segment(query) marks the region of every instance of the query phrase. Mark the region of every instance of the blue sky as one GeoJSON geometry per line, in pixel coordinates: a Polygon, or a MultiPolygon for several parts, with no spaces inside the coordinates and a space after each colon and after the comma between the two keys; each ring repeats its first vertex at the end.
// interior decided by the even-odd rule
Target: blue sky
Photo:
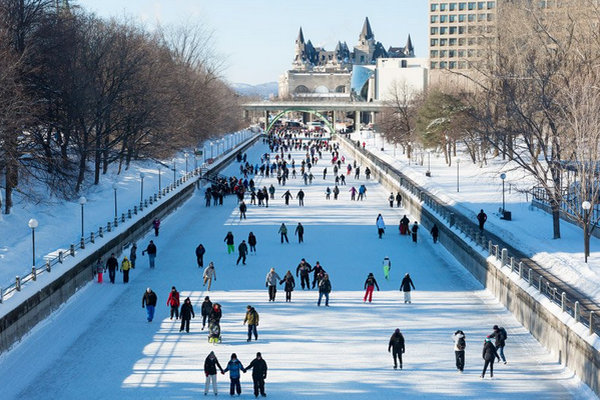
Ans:
{"type": "Polygon", "coordinates": [[[369,17],[376,40],[381,41],[386,48],[390,46],[404,46],[408,33],[412,35],[417,57],[427,56],[428,0],[212,0],[72,0],[85,9],[94,12],[103,17],[133,17],[151,26],[158,21],[162,24],[169,25],[196,23],[208,26],[214,33],[214,44],[217,52],[224,60],[225,68],[222,74],[228,81],[255,84],[274,81],[291,65],[294,53],[294,43],[299,27],[303,27],[305,38],[328,49],[333,49],[338,40],[346,41],[351,48],[356,44],[365,16],[369,17]]]}

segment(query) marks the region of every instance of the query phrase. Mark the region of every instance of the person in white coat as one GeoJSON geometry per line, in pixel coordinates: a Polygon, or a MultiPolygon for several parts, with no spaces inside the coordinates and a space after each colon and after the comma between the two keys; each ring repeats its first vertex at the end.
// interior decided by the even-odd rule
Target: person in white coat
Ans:
{"type": "Polygon", "coordinates": [[[380,239],[381,239],[385,229],[385,224],[383,218],[381,214],[379,214],[376,221],[376,226],[378,231],[378,235],[380,239]]]}
{"type": "Polygon", "coordinates": [[[207,290],[210,291],[211,285],[213,278],[216,282],[216,273],[215,268],[213,262],[210,262],[208,268],[204,271],[203,278],[203,287],[204,285],[205,287],[208,282],[208,286],[207,290]]]}
{"type": "Polygon", "coordinates": [[[454,341],[454,349],[455,353],[456,367],[458,371],[463,372],[465,363],[465,356],[466,340],[464,332],[461,330],[457,330],[452,337],[454,341]]]}
{"type": "Polygon", "coordinates": [[[266,286],[268,287],[269,295],[269,301],[275,301],[277,286],[278,283],[281,279],[277,273],[275,272],[274,268],[271,268],[269,272],[266,276],[266,286]]]}

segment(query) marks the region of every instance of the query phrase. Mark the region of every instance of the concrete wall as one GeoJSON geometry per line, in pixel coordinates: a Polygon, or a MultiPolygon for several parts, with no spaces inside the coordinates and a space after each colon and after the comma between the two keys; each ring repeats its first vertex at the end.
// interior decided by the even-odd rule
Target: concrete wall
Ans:
{"type": "Polygon", "coordinates": [[[410,193],[387,173],[387,168],[383,163],[376,165],[374,161],[364,156],[351,142],[341,139],[340,143],[344,153],[349,154],[361,164],[370,168],[374,178],[378,180],[390,191],[401,192],[404,206],[419,222],[423,228],[430,229],[433,223],[437,224],[440,232],[439,241],[463,266],[497,298],[536,339],[556,356],[557,361],[568,367],[596,393],[600,395],[600,353],[568,324],[573,318],[559,318],[537,299],[534,292],[530,293],[514,281],[496,265],[485,257],[469,243],[450,229],[446,221],[442,220],[422,206],[419,193],[410,193]]]}
{"type": "MultiPolygon", "coordinates": [[[[96,251],[80,261],[53,282],[42,288],[17,307],[0,319],[0,354],[8,350],[36,325],[48,316],[71,297],[78,289],[87,284],[93,279],[93,267],[99,257],[104,259],[111,253],[120,254],[124,246],[145,236],[151,229],[151,221],[155,218],[163,218],[173,212],[192,196],[199,178],[188,180],[187,186],[146,214],[140,217],[130,228],[108,241],[96,251]]],[[[237,153],[245,150],[263,136],[256,136],[255,138],[226,157],[216,162],[211,170],[213,171],[222,169],[235,159],[237,153]]]]}

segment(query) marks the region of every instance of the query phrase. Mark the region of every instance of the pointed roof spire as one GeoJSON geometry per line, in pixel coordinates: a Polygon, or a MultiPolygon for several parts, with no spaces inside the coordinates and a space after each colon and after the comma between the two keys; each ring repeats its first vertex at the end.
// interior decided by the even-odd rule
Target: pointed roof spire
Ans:
{"type": "Polygon", "coordinates": [[[374,35],[372,31],[368,17],[366,17],[363,26],[361,33],[359,37],[361,39],[374,39],[374,35]]]}
{"type": "Polygon", "coordinates": [[[297,39],[296,40],[297,43],[303,44],[304,42],[304,37],[302,27],[300,27],[297,39]]]}
{"type": "Polygon", "coordinates": [[[407,43],[405,48],[409,56],[414,54],[414,49],[411,38],[410,33],[408,36],[407,43]]]}

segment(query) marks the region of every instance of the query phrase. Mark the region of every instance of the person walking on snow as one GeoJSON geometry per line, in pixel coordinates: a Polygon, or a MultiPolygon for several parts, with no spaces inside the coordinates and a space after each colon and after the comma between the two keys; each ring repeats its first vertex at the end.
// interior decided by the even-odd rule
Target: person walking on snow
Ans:
{"type": "Polygon", "coordinates": [[[129,259],[131,263],[131,268],[134,269],[135,269],[135,264],[137,257],[137,246],[135,242],[133,242],[130,250],[130,254],[129,259]]]}
{"type": "Polygon", "coordinates": [[[487,214],[483,211],[485,210],[481,209],[479,215],[478,213],[477,218],[479,225],[479,229],[482,233],[483,231],[485,222],[487,221],[487,214]]]}
{"type": "Polygon", "coordinates": [[[234,237],[231,231],[229,231],[224,239],[224,242],[226,242],[227,248],[227,253],[230,254],[234,252],[235,251],[234,246],[234,237]]]}
{"type": "Polygon", "coordinates": [[[364,289],[366,289],[365,296],[364,294],[363,302],[366,302],[367,298],[370,304],[372,301],[372,295],[375,287],[376,287],[378,292],[380,290],[376,280],[373,274],[374,273],[369,273],[369,274],[364,284],[364,289]]]}
{"type": "Polygon", "coordinates": [[[386,256],[383,261],[383,270],[385,279],[387,280],[389,279],[389,275],[391,268],[391,262],[389,258],[389,257],[386,256]]]}
{"type": "Polygon", "coordinates": [[[399,227],[400,235],[404,235],[408,234],[409,230],[409,224],[410,222],[406,215],[405,214],[401,220],[400,219],[399,227]]]}
{"type": "Polygon", "coordinates": [[[296,272],[296,276],[297,278],[300,273],[301,286],[304,291],[305,288],[305,284],[307,289],[311,290],[310,289],[310,280],[309,275],[312,270],[312,269],[311,265],[306,262],[304,258],[303,258],[297,267],[296,272]]]}
{"type": "Polygon", "coordinates": [[[239,206],[240,216],[240,220],[245,219],[246,219],[246,215],[247,207],[244,201],[241,201],[240,205],[239,206]]]}
{"type": "Polygon", "coordinates": [[[204,285],[205,287],[208,282],[208,286],[207,290],[210,291],[211,287],[211,284],[214,278],[215,283],[216,281],[216,273],[215,268],[213,262],[210,262],[208,267],[207,268],[204,272],[203,277],[203,287],[204,285]]]}
{"type": "Polygon", "coordinates": [[[256,247],[257,241],[255,236],[252,231],[251,233],[250,231],[248,238],[248,243],[250,252],[253,252],[255,255],[256,253],[256,247]]]}
{"type": "Polygon", "coordinates": [[[330,200],[331,190],[329,187],[327,187],[325,192],[326,196],[326,199],[329,200],[330,200]]]}
{"type": "Polygon", "coordinates": [[[203,266],[203,257],[206,251],[203,245],[202,244],[198,244],[200,245],[196,248],[195,252],[197,260],[198,267],[202,268],[203,266]]]}
{"type": "Polygon", "coordinates": [[[152,223],[154,230],[156,238],[157,237],[159,236],[160,220],[157,218],[155,218],[152,223]]]}
{"type": "Polygon", "coordinates": [[[262,397],[266,397],[265,389],[264,387],[267,376],[267,364],[262,357],[260,352],[257,352],[256,358],[248,365],[244,371],[245,372],[253,368],[252,375],[254,390],[254,394],[257,399],[259,392],[262,397]]]}
{"type": "Polygon", "coordinates": [[[155,262],[157,251],[156,245],[154,243],[151,239],[147,247],[143,252],[142,250],[142,257],[146,252],[148,255],[149,261],[149,265],[152,270],[155,266],[155,262]]]}
{"type": "Polygon", "coordinates": [[[202,323],[202,328],[200,329],[204,330],[206,323],[207,319],[209,316],[211,312],[212,308],[212,303],[210,300],[209,296],[206,296],[203,302],[201,307],[202,323]]]}
{"type": "Polygon", "coordinates": [[[244,370],[242,363],[237,359],[237,355],[234,353],[232,353],[231,358],[226,367],[223,371],[223,375],[224,374],[229,371],[230,373],[230,396],[234,396],[236,392],[239,397],[241,395],[240,372],[244,370]]]}
{"type": "MultiPolygon", "coordinates": [[[[271,184],[268,190],[268,191],[270,195],[270,199],[273,200],[274,200],[275,188],[272,184],[271,184]]],[[[267,200],[267,204],[268,206],[268,202],[267,200]]]]}
{"type": "Polygon", "coordinates": [[[329,279],[329,276],[326,272],[323,277],[319,282],[318,288],[319,290],[319,295],[317,305],[320,306],[322,297],[325,296],[325,306],[328,307],[329,305],[329,295],[332,289],[331,283],[329,279]]]}
{"type": "Polygon", "coordinates": [[[189,296],[184,301],[183,305],[181,306],[180,315],[181,320],[180,331],[181,333],[185,329],[186,332],[189,333],[190,322],[191,318],[195,318],[195,314],[189,296]]]}
{"type": "Polygon", "coordinates": [[[398,327],[390,338],[388,346],[388,352],[392,352],[394,364],[394,369],[397,369],[399,363],[399,368],[401,369],[403,368],[402,355],[405,351],[405,341],[403,336],[398,327]]]}
{"type": "Polygon", "coordinates": [[[318,285],[322,279],[325,274],[325,272],[324,268],[320,265],[319,261],[317,261],[314,268],[312,269],[313,273],[313,277],[312,288],[318,287],[318,285]]]}
{"type": "Polygon", "coordinates": [[[403,291],[404,295],[404,303],[411,303],[411,286],[413,290],[415,287],[409,273],[406,273],[406,274],[401,283],[400,290],[403,291]]]}
{"type": "Polygon", "coordinates": [[[238,249],[239,255],[235,265],[239,265],[240,260],[242,260],[243,265],[246,265],[246,256],[248,253],[248,248],[244,239],[242,241],[238,247],[238,249]]]}
{"type": "Polygon", "coordinates": [[[349,191],[351,195],[351,200],[355,202],[356,196],[357,191],[355,187],[354,186],[350,188],[349,191]]]}
{"type": "Polygon", "coordinates": [[[124,257],[121,264],[121,271],[123,274],[123,283],[125,283],[125,284],[129,282],[129,273],[131,268],[131,264],[127,257],[124,257]]]}
{"type": "Polygon", "coordinates": [[[399,191],[396,195],[395,198],[397,206],[397,208],[400,208],[402,200],[402,197],[399,191]]]}
{"type": "Polygon", "coordinates": [[[101,258],[99,258],[96,264],[95,268],[95,272],[97,275],[98,280],[96,281],[99,283],[103,283],[103,274],[105,271],[101,258]]]}
{"type": "Polygon", "coordinates": [[[438,225],[434,223],[433,227],[432,227],[430,232],[432,236],[433,242],[434,244],[438,242],[437,241],[439,236],[439,230],[437,226],[438,225]]]}
{"type": "Polygon", "coordinates": [[[204,367],[204,372],[206,377],[204,394],[207,395],[210,387],[211,381],[215,396],[218,395],[217,380],[217,366],[223,374],[223,370],[216,357],[215,352],[211,351],[205,360],[204,367]]]}
{"type": "Polygon", "coordinates": [[[376,226],[378,231],[378,235],[379,239],[381,239],[383,234],[384,234],[385,228],[385,224],[383,218],[381,214],[379,214],[376,220],[376,226]]]}
{"type": "Polygon", "coordinates": [[[304,228],[300,222],[299,222],[295,230],[295,234],[296,236],[297,234],[299,243],[303,243],[303,240],[304,228]]]}
{"type": "Polygon", "coordinates": [[[504,349],[507,337],[507,331],[502,327],[498,327],[498,325],[493,325],[493,333],[487,337],[491,339],[495,339],[495,346],[498,353],[502,359],[504,364],[508,363],[504,355],[504,349]]]}
{"type": "Polygon", "coordinates": [[[147,314],[147,318],[148,322],[152,322],[154,315],[155,309],[157,302],[157,297],[155,293],[150,289],[152,288],[147,288],[147,289],[143,296],[142,303],[142,308],[146,308],[147,314]]]}
{"type": "Polygon", "coordinates": [[[283,197],[285,201],[285,205],[289,205],[289,201],[293,196],[288,189],[282,196],[282,199],[283,197]]]}
{"type": "Polygon", "coordinates": [[[286,302],[291,302],[291,294],[294,289],[295,285],[295,281],[291,271],[288,270],[286,274],[283,278],[279,283],[282,284],[286,283],[285,284],[284,289],[286,296],[286,302]]]}
{"type": "Polygon", "coordinates": [[[305,193],[300,189],[297,194],[297,198],[299,202],[299,206],[304,206],[304,199],[305,193]]]}
{"type": "Polygon", "coordinates": [[[500,359],[497,353],[496,349],[490,338],[486,338],[484,344],[483,348],[482,357],[484,360],[484,365],[482,373],[480,377],[483,379],[485,375],[488,366],[489,364],[490,370],[490,377],[493,378],[493,365],[496,358],[499,363],[500,359]]]}
{"type": "Polygon", "coordinates": [[[247,342],[251,342],[252,335],[254,335],[256,341],[258,339],[257,328],[259,321],[259,315],[256,310],[252,306],[248,305],[246,314],[243,323],[243,325],[247,323],[248,325],[248,335],[247,342]]]}
{"type": "Polygon", "coordinates": [[[394,197],[393,193],[390,193],[390,194],[388,198],[389,204],[392,209],[394,205],[394,197]]]}
{"type": "Polygon", "coordinates": [[[108,259],[106,263],[106,268],[108,269],[110,282],[113,284],[115,283],[116,272],[119,266],[118,260],[116,258],[114,253],[111,253],[111,255],[108,259]]]}
{"type": "Polygon", "coordinates": [[[281,238],[281,242],[282,244],[285,238],[286,243],[290,243],[289,242],[287,235],[287,231],[288,231],[286,226],[285,223],[282,223],[279,229],[278,233],[280,234],[281,238]]]}
{"type": "Polygon", "coordinates": [[[174,314],[176,320],[179,319],[179,312],[180,300],[179,293],[173,285],[171,292],[170,292],[167,300],[167,304],[170,308],[170,318],[172,321],[174,314]]]}
{"type": "Polygon", "coordinates": [[[333,191],[334,196],[334,200],[337,200],[338,198],[339,193],[340,191],[337,185],[335,185],[333,191]]]}
{"type": "Polygon", "coordinates": [[[454,343],[455,359],[456,363],[456,367],[458,371],[463,372],[465,363],[465,358],[466,340],[464,332],[461,330],[457,330],[452,336],[454,343]]]}
{"type": "Polygon", "coordinates": [[[412,235],[412,241],[415,243],[417,243],[417,233],[419,228],[418,223],[419,222],[415,221],[411,229],[412,235]]]}
{"type": "Polygon", "coordinates": [[[269,299],[269,301],[275,301],[276,294],[277,290],[277,284],[281,279],[277,273],[276,273],[274,268],[271,268],[269,272],[266,276],[266,287],[268,287],[269,299]]]}

